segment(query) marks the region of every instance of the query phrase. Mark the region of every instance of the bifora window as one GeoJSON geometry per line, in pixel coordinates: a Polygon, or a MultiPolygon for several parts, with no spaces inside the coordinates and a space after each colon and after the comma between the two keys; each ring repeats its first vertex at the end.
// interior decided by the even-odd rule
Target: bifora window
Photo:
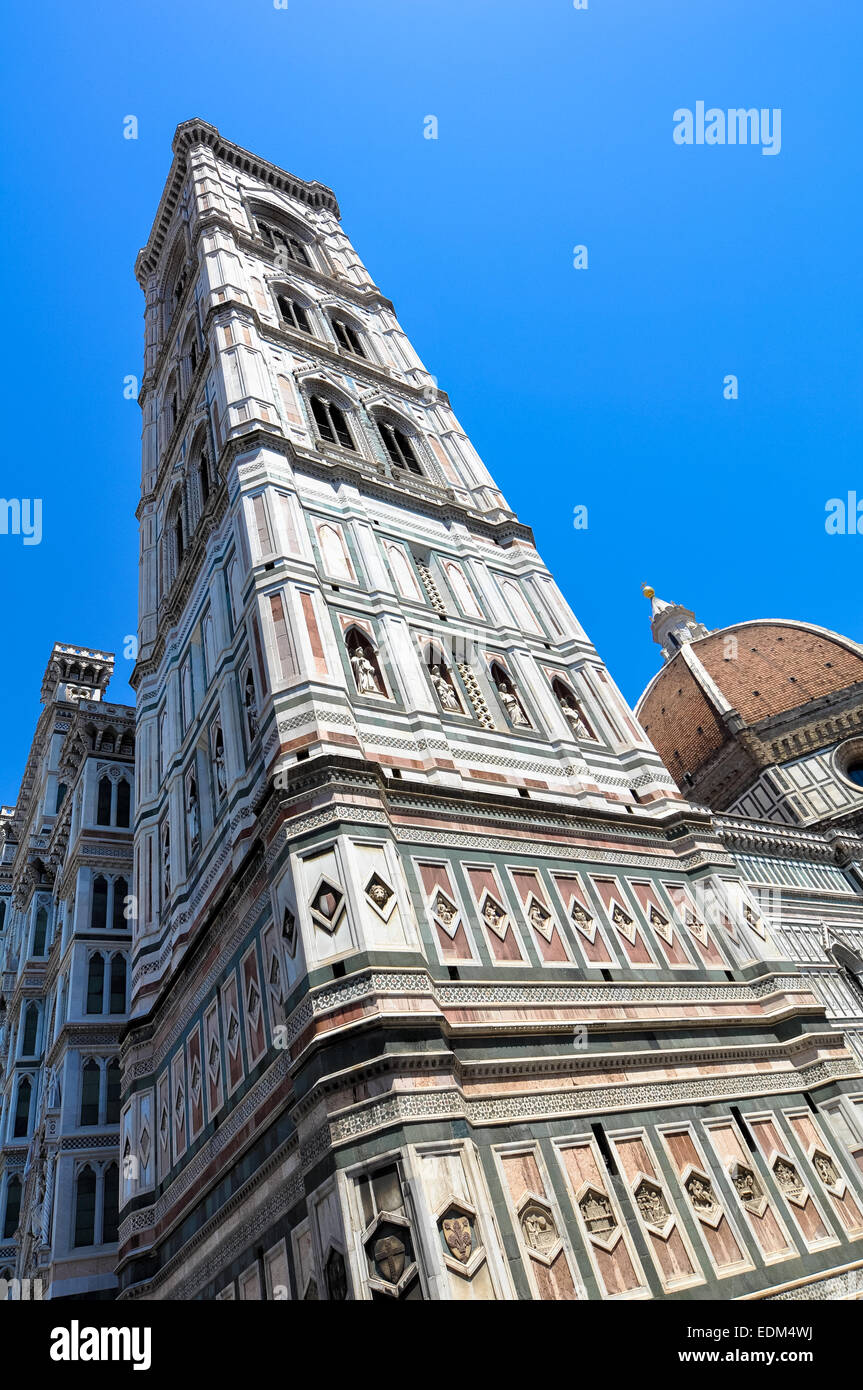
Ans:
{"type": "Polygon", "coordinates": [[[362,357],[366,356],[360,333],[348,322],[338,319],[332,319],[333,327],[337,340],[342,348],[357,355],[362,357]]]}
{"type": "Polygon", "coordinates": [[[348,449],[355,451],[356,447],[349,431],[344,413],[339,406],[316,395],[311,397],[311,407],[320,437],[328,442],[337,443],[348,449]]]}
{"type": "Polygon", "coordinates": [[[266,245],[278,253],[284,253],[288,259],[305,266],[309,266],[311,262],[305,247],[298,237],[291,233],[262,221],[257,221],[259,235],[266,245]]]}
{"type": "Polygon", "coordinates": [[[421,475],[422,471],[410,439],[406,432],[398,427],[384,421],[379,421],[379,429],[390,460],[395,467],[407,469],[416,474],[421,475]]]}
{"type": "Polygon", "coordinates": [[[289,326],[306,333],[311,333],[308,316],[304,307],[295,300],[284,294],[278,294],[277,303],[282,320],[289,326]]]}

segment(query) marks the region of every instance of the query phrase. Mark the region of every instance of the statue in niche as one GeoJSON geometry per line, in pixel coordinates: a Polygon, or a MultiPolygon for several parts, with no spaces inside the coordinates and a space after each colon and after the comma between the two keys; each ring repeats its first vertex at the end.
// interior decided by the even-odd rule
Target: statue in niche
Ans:
{"type": "Polygon", "coordinates": [[[576,738],[583,739],[590,737],[584,724],[574,700],[559,688],[556,692],[560,708],[568,722],[576,738]]]}
{"type": "Polygon", "coordinates": [[[439,664],[434,664],[430,670],[430,677],[435,689],[442,707],[446,710],[460,713],[460,706],[456,695],[439,664]]]}
{"type": "Polygon", "coordinates": [[[221,728],[218,728],[215,735],[214,764],[217,792],[220,798],[226,794],[226,771],[225,764],[224,743],[221,728]]]}
{"type": "Polygon", "coordinates": [[[529,722],[518,698],[508,681],[502,677],[498,680],[497,687],[499,696],[511,723],[517,727],[530,727],[529,722]]]}
{"type": "Polygon", "coordinates": [[[187,799],[187,820],[191,853],[197,852],[200,848],[201,843],[200,824],[200,811],[195,780],[193,778],[189,784],[187,799]]]}
{"type": "Polygon", "coordinates": [[[244,695],[244,703],[250,738],[254,740],[258,734],[258,712],[253,678],[250,671],[246,679],[244,695]]]}
{"type": "Polygon", "coordinates": [[[166,824],[163,835],[162,848],[162,866],[163,894],[166,899],[170,896],[171,888],[171,862],[170,839],[170,830],[166,824]]]}
{"type": "Polygon", "coordinates": [[[350,658],[358,694],[380,694],[377,675],[375,668],[367,653],[362,646],[357,645],[350,658]]]}

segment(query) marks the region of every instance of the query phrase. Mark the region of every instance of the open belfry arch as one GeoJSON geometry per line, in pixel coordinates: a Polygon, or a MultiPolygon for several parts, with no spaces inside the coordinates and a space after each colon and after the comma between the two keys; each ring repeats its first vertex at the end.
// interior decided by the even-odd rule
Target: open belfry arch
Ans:
{"type": "Polygon", "coordinates": [[[593,1299],[766,1296],[820,1281],[818,1297],[846,1292],[863,1250],[863,1076],[813,991],[781,949],[707,813],[684,800],[537,553],[530,529],[514,515],[342,228],[335,196],[239,148],[197,119],[177,129],[172,167],[137,273],[146,304],[136,749],[137,785],[130,1021],[124,1038],[118,1279],[122,1298],[593,1299]]]}

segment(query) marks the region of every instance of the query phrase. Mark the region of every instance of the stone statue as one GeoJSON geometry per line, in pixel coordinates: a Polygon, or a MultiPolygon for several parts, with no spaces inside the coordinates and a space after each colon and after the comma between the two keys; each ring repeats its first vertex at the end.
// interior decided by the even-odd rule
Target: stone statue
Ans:
{"type": "Polygon", "coordinates": [[[246,682],[244,700],[250,738],[254,740],[258,733],[258,714],[255,696],[254,684],[250,673],[246,682]]]}
{"type": "Polygon", "coordinates": [[[576,737],[580,739],[588,737],[587,730],[582,720],[577,707],[571,697],[560,694],[558,700],[561,709],[576,737]]]}
{"type": "Polygon", "coordinates": [[[497,687],[501,701],[512,724],[518,727],[529,727],[529,722],[526,716],[518,698],[507,681],[502,680],[497,687]]]}
{"type": "Polygon", "coordinates": [[[162,847],[163,889],[165,898],[170,897],[171,887],[171,864],[170,841],[170,832],[166,825],[164,833],[162,847]]]}
{"type": "Polygon", "coordinates": [[[200,847],[201,842],[200,825],[200,816],[199,805],[194,780],[189,787],[187,803],[187,817],[191,852],[196,852],[200,847]]]}
{"type": "Polygon", "coordinates": [[[226,794],[226,773],[223,738],[220,730],[218,730],[215,742],[214,757],[214,762],[217,791],[220,798],[226,794]]]}
{"type": "Polygon", "coordinates": [[[459,712],[460,708],[457,698],[452,688],[441,670],[440,665],[436,664],[431,667],[430,676],[442,706],[446,710],[459,712]]]}
{"type": "Polygon", "coordinates": [[[350,658],[358,693],[363,694],[376,694],[380,693],[378,686],[375,668],[363,650],[358,648],[350,658]]]}

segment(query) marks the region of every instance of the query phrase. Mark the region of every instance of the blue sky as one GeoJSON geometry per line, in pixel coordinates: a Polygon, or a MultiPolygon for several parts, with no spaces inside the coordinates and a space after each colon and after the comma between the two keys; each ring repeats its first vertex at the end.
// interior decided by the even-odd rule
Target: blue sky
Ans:
{"type": "Polygon", "coordinates": [[[297,0],[281,12],[268,0],[151,0],[145,5],[16,6],[7,17],[2,108],[4,242],[0,273],[7,325],[2,344],[7,423],[0,496],[43,499],[42,544],[0,535],[5,673],[0,690],[0,801],[14,801],[37,714],[40,677],[55,639],[116,651],[113,699],[131,700],[122,641],[136,629],[140,411],[122,396],[123,377],[141,371],[142,300],[132,273],[169,168],[174,126],[194,115],[216,124],[229,139],[337,192],[348,232],[517,513],[534,527],[539,548],[630,702],[657,668],[640,582],[691,605],[709,628],[760,615],[805,618],[863,640],[857,581],[863,536],[826,534],[826,500],[862,489],[861,436],[861,152],[857,66],[863,11],[846,0],[727,0],[721,5],[595,0],[582,12],[566,0],[297,0]],[[701,99],[709,106],[782,108],[782,152],[769,158],[753,147],[675,145],[672,113],[701,99]],[[572,269],[574,244],[588,246],[588,270],[572,269]],[[574,505],[588,505],[588,530],[572,529],[574,505]],[[138,116],[139,140],[121,138],[126,114],[138,116]],[[725,375],[739,377],[739,400],[723,399],[725,375]],[[423,118],[437,115],[439,139],[423,139],[423,118]]]}

